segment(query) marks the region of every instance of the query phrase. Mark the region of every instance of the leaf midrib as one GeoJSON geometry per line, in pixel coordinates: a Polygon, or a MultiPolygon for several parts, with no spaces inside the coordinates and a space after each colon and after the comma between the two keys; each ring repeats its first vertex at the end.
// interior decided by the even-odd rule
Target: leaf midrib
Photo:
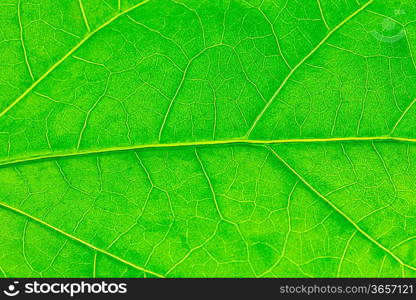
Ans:
{"type": "MultiPolygon", "coordinates": [[[[278,154],[271,148],[267,146],[268,150],[272,152],[273,155],[277,157],[284,166],[292,173],[310,190],[327,204],[341,216],[371,243],[394,259],[402,266],[416,271],[416,267],[405,262],[401,259],[391,250],[380,243],[364,230],[345,213],[335,205],[315,188],[302,176],[295,170],[278,154]]],[[[4,203],[0,202],[0,206],[13,212],[28,218],[44,226],[92,249],[119,261],[138,270],[151,274],[158,277],[166,277],[163,275],[139,266],[124,259],[116,255],[106,251],[93,245],[50,224],[19,209],[4,203]]]]}
{"type": "Polygon", "coordinates": [[[100,149],[84,150],[71,152],[67,151],[46,153],[38,155],[0,161],[0,167],[6,167],[12,165],[39,161],[44,160],[62,158],[66,158],[98,154],[124,152],[145,149],[153,149],[197,147],[202,147],[234,145],[248,145],[257,146],[279,144],[296,144],[319,143],[352,142],[373,142],[377,141],[386,142],[399,142],[416,143],[416,138],[412,138],[388,136],[375,136],[373,137],[349,137],[327,138],[308,138],[278,139],[263,140],[245,139],[208,140],[202,141],[167,143],[147,144],[143,144],[115,147],[105,147],[100,149]]]}
{"type": "MultiPolygon", "coordinates": [[[[149,148],[165,148],[198,146],[221,145],[233,144],[266,145],[284,143],[305,143],[328,142],[353,141],[378,141],[401,142],[416,142],[416,139],[386,136],[378,137],[358,137],[310,139],[292,139],[270,140],[253,140],[243,139],[181,143],[149,144],[125,147],[111,148],[105,148],[98,150],[81,151],[72,153],[66,153],[34,156],[17,160],[12,160],[0,162],[0,166],[6,166],[14,164],[53,158],[71,157],[73,156],[104,153],[113,152],[135,150],[149,148]]],[[[93,35],[116,20],[116,19],[134,9],[150,1],[151,0],[145,0],[116,15],[93,31],[88,33],[82,40],[37,80],[22,94],[5,109],[0,114],[0,118],[3,116],[28,94],[55,69],[88,40],[93,35]]],[[[136,269],[160,277],[164,276],[154,272],[138,266],[104,250],[103,250],[56,227],[23,211],[0,202],[0,206],[16,213],[22,215],[90,248],[113,258],[136,269]]],[[[264,108],[256,118],[252,126],[246,135],[249,136],[257,123],[289,79],[298,68],[324,44],[327,39],[337,30],[353,17],[374,1],[370,0],[337,26],[306,56],[297,65],[289,74],[264,108]]],[[[404,263],[392,252],[379,243],[369,235],[361,230],[359,226],[352,222],[349,217],[342,212],[323,196],[301,176],[295,171],[282,159],[277,155],[287,168],[294,173],[304,184],[345,218],[362,234],[377,246],[391,256],[403,266],[416,270],[413,266],[404,263]]]]}

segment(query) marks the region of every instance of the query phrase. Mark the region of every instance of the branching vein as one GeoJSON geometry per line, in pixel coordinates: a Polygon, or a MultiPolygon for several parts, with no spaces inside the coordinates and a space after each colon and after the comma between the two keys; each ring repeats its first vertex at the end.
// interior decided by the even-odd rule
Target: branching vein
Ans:
{"type": "Polygon", "coordinates": [[[35,79],[30,66],[24,41],[23,36],[23,27],[21,19],[21,1],[19,0],[18,3],[18,11],[17,9],[18,14],[18,18],[20,30],[20,39],[24,55],[25,62],[29,72],[30,76],[34,82],[35,79]]]}
{"type": "Polygon", "coordinates": [[[101,249],[85,241],[66,232],[38,218],[33,216],[28,213],[16,208],[4,203],[0,203],[0,207],[4,208],[17,214],[25,217],[48,228],[65,236],[94,250],[119,261],[133,268],[153,275],[159,277],[163,277],[163,275],[157,273],[146,269],[136,265],[118,256],[101,249]]]}
{"type": "Polygon", "coordinates": [[[257,116],[249,129],[246,134],[247,138],[251,135],[254,129],[257,125],[259,121],[281,91],[296,71],[298,69],[316,52],[317,52],[324,43],[336,32],[344,25],[355,16],[368,7],[374,0],[371,0],[368,2],[338,25],[328,33],[320,43],[295,66],[283,81],[279,87],[262,110],[257,116]]]}
{"type": "Polygon", "coordinates": [[[302,176],[287,162],[273,149],[270,147],[266,147],[274,156],[278,158],[283,165],[284,165],[295,175],[314,193],[320,198],[325,201],[328,205],[349,222],[352,226],[372,243],[385,252],[403,266],[416,271],[416,267],[408,264],[404,262],[395,254],[392,251],[381,244],[360,227],[359,225],[340,209],[327,198],[317,190],[302,176]]]}
{"type": "Polygon", "coordinates": [[[0,118],[1,118],[26,96],[37,86],[53,71],[63,63],[69,57],[87,41],[94,35],[112,23],[121,16],[122,16],[139,7],[149,2],[151,0],[145,0],[116,15],[103,24],[87,34],[82,40],[59,60],[48,70],[40,77],[24,92],[4,109],[0,114],[0,118]]]}

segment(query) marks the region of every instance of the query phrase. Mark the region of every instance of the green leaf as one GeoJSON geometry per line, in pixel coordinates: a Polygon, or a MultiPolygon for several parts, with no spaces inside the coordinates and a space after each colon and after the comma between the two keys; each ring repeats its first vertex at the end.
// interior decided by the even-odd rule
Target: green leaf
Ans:
{"type": "Polygon", "coordinates": [[[334,277],[416,277],[416,28],[416,6],[413,0],[303,0],[151,0],[145,1],[83,0],[0,0],[0,218],[3,225],[0,235],[0,273],[7,277],[334,277]]]}

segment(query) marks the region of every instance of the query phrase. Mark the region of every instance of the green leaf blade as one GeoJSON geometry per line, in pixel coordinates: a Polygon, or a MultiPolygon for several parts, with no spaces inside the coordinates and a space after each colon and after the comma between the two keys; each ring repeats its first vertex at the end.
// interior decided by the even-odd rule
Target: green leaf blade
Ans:
{"type": "Polygon", "coordinates": [[[292,1],[161,1],[74,1],[66,3],[45,15],[41,12],[51,4],[44,0],[40,6],[18,1],[4,4],[7,9],[15,9],[8,30],[1,33],[0,53],[6,53],[12,46],[16,54],[13,71],[8,67],[0,70],[2,96],[0,118],[0,215],[7,225],[0,237],[4,249],[0,261],[0,271],[6,277],[365,277],[413,277],[416,271],[415,240],[414,161],[415,45],[415,23],[411,17],[416,8],[411,1],[384,4],[379,1],[345,1],[339,5],[333,1],[307,1],[301,5],[292,1]],[[39,12],[42,21],[36,28],[29,20],[37,15],[31,9],[39,12]],[[76,36],[62,40],[71,22],[76,36]],[[69,11],[59,23],[56,9],[69,11]],[[58,33],[49,40],[51,25],[58,33]],[[19,79],[9,88],[12,78],[19,79]],[[44,33],[44,41],[35,38],[44,33]],[[46,57],[42,51],[54,53],[46,57]]]}

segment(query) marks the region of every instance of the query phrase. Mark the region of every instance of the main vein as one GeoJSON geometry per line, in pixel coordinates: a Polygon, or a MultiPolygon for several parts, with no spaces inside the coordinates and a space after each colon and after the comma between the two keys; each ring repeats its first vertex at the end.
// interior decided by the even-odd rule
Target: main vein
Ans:
{"type": "Polygon", "coordinates": [[[9,111],[27,95],[40,83],[54,70],[59,66],[78,49],[88,40],[94,35],[113,22],[121,16],[124,15],[140,6],[145,4],[151,0],[145,0],[117,14],[110,19],[94,30],[90,32],[73,48],[67,53],[40,77],[26,90],[8,106],[0,113],[0,118],[2,117],[9,111]]]}
{"type": "Polygon", "coordinates": [[[356,137],[334,138],[316,138],[294,139],[248,140],[250,139],[237,139],[206,141],[183,142],[171,143],[146,144],[127,146],[116,147],[88,150],[69,152],[52,152],[33,156],[0,161],[0,166],[7,166],[20,163],[30,162],[48,159],[71,157],[86,155],[130,151],[144,149],[152,149],[175,148],[186,147],[232,145],[261,145],[284,144],[322,143],[345,142],[363,142],[368,141],[403,142],[416,143],[416,138],[410,138],[386,136],[376,136],[374,137],[356,137]]]}

